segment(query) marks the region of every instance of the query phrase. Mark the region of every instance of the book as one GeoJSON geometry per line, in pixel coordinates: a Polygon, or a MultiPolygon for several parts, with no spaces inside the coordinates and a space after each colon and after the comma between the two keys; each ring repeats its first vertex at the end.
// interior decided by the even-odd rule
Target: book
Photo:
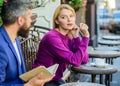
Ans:
{"type": "Polygon", "coordinates": [[[56,72],[57,68],[58,68],[59,64],[55,64],[47,68],[43,66],[39,66],[23,74],[19,76],[20,78],[21,79],[25,81],[26,83],[28,81],[40,73],[40,72],[44,73],[43,76],[40,77],[40,79],[44,79],[52,77],[56,72]]]}

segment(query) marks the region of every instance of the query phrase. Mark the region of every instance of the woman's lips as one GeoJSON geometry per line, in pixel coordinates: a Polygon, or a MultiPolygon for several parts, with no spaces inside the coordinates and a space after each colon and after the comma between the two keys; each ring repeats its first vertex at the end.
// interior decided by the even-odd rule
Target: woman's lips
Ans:
{"type": "Polygon", "coordinates": [[[74,24],[67,24],[67,26],[72,26],[74,24]]]}

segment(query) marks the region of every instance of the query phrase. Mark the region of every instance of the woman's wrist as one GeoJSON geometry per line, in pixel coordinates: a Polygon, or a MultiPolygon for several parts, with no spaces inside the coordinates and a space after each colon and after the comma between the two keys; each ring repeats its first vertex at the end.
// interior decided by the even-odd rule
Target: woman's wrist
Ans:
{"type": "Polygon", "coordinates": [[[90,35],[88,31],[84,31],[83,33],[83,37],[90,37],[90,35]]]}
{"type": "Polygon", "coordinates": [[[90,35],[88,34],[87,34],[82,37],[88,37],[89,39],[90,35]]]}
{"type": "Polygon", "coordinates": [[[72,38],[75,38],[80,37],[78,36],[80,35],[76,34],[72,36],[74,37],[72,38]]]}

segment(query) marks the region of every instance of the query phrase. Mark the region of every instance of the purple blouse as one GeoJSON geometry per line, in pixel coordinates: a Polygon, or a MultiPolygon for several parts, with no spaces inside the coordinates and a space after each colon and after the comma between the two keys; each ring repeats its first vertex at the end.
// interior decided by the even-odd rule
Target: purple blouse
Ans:
{"type": "Polygon", "coordinates": [[[84,64],[88,62],[88,56],[89,58],[87,51],[88,44],[89,42],[89,38],[87,37],[83,37],[81,41],[79,37],[78,37],[71,40],[67,37],[69,36],[65,36],[60,33],[54,29],[52,30],[45,35],[41,41],[39,47],[33,67],[34,68],[38,66],[43,65],[46,67],[48,67],[52,65],[57,63],[58,65],[59,63],[59,66],[54,78],[53,77],[53,81],[57,81],[61,79],[63,77],[63,73],[68,66],[68,64],[70,64],[76,66],[80,66],[80,64],[84,64]]]}

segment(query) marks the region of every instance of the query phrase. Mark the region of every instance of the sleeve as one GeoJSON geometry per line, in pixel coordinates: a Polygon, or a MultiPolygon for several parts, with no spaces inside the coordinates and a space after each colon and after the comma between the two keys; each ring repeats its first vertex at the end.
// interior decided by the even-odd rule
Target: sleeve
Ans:
{"type": "Polygon", "coordinates": [[[0,84],[2,84],[5,80],[6,74],[6,70],[5,70],[7,66],[8,61],[7,60],[5,57],[5,53],[4,55],[0,50],[0,84]]]}
{"type": "Polygon", "coordinates": [[[89,56],[85,54],[88,54],[86,52],[89,40],[89,38],[83,38],[83,40],[81,42],[78,40],[79,38],[76,39],[77,42],[80,42],[78,48],[77,46],[76,52],[73,52],[67,48],[66,47],[62,41],[59,37],[49,37],[51,38],[47,38],[47,42],[46,43],[48,44],[46,44],[50,51],[54,56],[60,58],[58,59],[63,59],[69,63],[75,66],[78,66],[83,62],[85,55],[87,59],[88,57],[89,56]]]}
{"type": "Polygon", "coordinates": [[[7,83],[4,82],[6,77],[6,71],[8,60],[6,57],[6,55],[3,49],[4,48],[0,48],[3,50],[0,50],[0,86],[24,86],[24,84],[14,84],[12,83],[16,81],[17,80],[7,83]]]}
{"type": "Polygon", "coordinates": [[[81,42],[80,37],[76,37],[78,38],[69,39],[69,47],[72,52],[76,52],[76,50],[77,50],[80,43],[81,42]]]}
{"type": "MultiPolygon", "coordinates": [[[[81,40],[80,37],[76,37],[78,38],[75,38],[71,40],[69,40],[69,46],[71,51],[76,52],[78,49],[81,43],[84,43],[86,45],[86,49],[87,49],[89,42],[89,38],[87,37],[83,37],[81,40]]],[[[84,60],[83,58],[82,64],[86,64],[87,63],[89,58],[88,59],[89,56],[87,50],[85,52],[84,60]]]]}

